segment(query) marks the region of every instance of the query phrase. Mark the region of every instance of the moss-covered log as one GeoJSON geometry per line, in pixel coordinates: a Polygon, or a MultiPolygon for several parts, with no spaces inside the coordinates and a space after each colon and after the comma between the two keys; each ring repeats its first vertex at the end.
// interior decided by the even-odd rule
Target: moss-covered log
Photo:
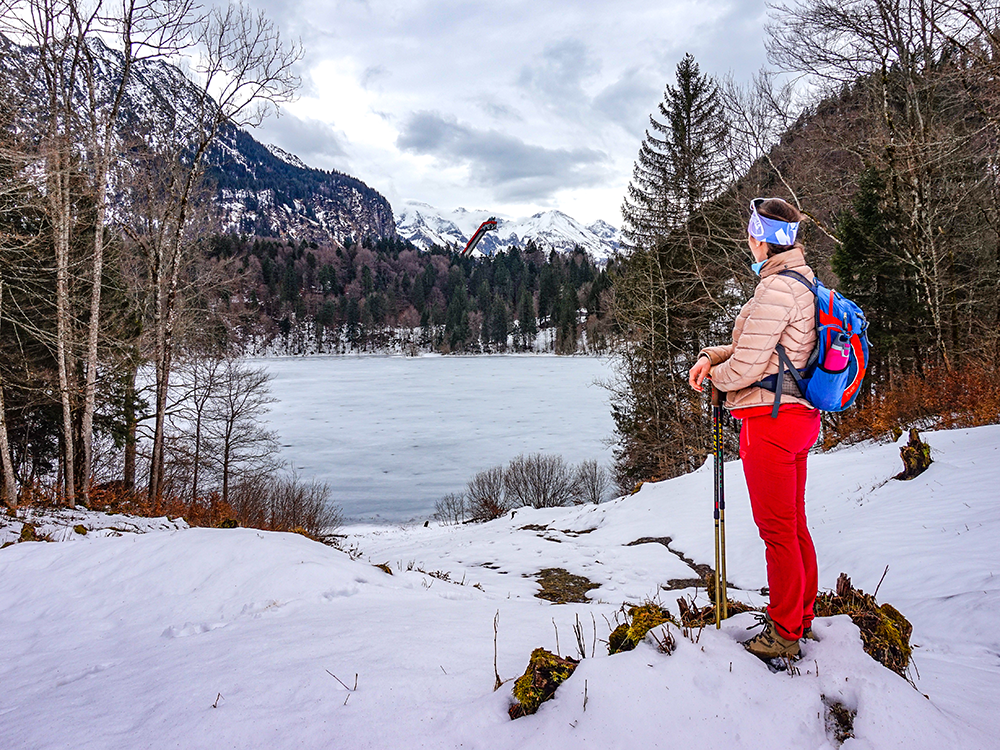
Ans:
{"type": "Polygon", "coordinates": [[[873,596],[852,587],[848,577],[841,573],[835,594],[821,594],[817,597],[814,610],[816,617],[828,617],[846,613],[860,630],[864,649],[871,657],[891,670],[904,677],[911,658],[912,649],[909,642],[913,626],[896,608],[889,604],[879,605],[873,596]]]}
{"type": "Polygon", "coordinates": [[[650,630],[665,623],[677,624],[675,618],[667,611],[655,603],[649,602],[640,606],[629,607],[626,612],[625,622],[621,623],[609,636],[608,643],[609,655],[632,650],[639,644],[650,630]]]}
{"type": "Polygon", "coordinates": [[[514,682],[513,693],[516,703],[510,707],[510,715],[512,719],[535,713],[543,702],[552,698],[558,686],[571,676],[579,662],[571,658],[562,658],[542,648],[537,648],[532,653],[525,673],[514,682]]]}

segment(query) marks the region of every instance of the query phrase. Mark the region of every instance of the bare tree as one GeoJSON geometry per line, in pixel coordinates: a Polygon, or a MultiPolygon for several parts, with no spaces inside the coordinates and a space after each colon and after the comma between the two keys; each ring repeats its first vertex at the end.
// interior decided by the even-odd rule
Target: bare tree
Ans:
{"type": "Polygon", "coordinates": [[[122,0],[120,5],[107,8],[100,2],[96,2],[94,13],[98,27],[93,31],[108,34],[119,44],[120,71],[109,92],[105,80],[98,78],[99,61],[95,57],[96,35],[81,26],[80,32],[86,34],[82,48],[83,63],[81,73],[84,86],[86,115],[83,119],[83,138],[88,156],[96,215],[91,271],[92,278],[86,349],[83,359],[85,377],[81,433],[83,456],[81,496],[88,502],[92,465],[93,426],[98,368],[98,344],[101,327],[101,311],[108,188],[111,168],[118,150],[119,115],[131,78],[133,67],[137,62],[174,55],[187,47],[187,34],[192,22],[193,0],[122,0]]]}
{"type": "Polygon", "coordinates": [[[16,47],[6,39],[8,50],[15,53],[24,88],[39,95],[27,97],[20,129],[32,133],[44,176],[56,272],[56,353],[63,420],[63,493],[68,504],[75,505],[78,491],[87,501],[93,462],[93,429],[99,366],[98,347],[103,325],[102,313],[109,186],[116,178],[111,168],[117,163],[119,116],[136,62],[174,54],[183,48],[194,6],[192,0],[122,0],[118,3],[90,0],[0,0],[0,31],[26,46],[16,47]],[[74,259],[72,245],[80,224],[92,245],[74,259]],[[109,76],[102,63],[109,56],[103,40],[113,41],[119,65],[109,76]],[[89,300],[76,299],[72,286],[85,284],[89,277],[89,300]],[[73,414],[81,393],[79,430],[76,434],[73,414]],[[76,331],[85,327],[85,336],[76,331]]]}
{"type": "Polygon", "coordinates": [[[197,354],[183,362],[179,374],[177,405],[173,410],[173,416],[182,422],[180,432],[184,437],[184,443],[191,469],[190,484],[190,497],[197,501],[202,483],[202,474],[209,464],[206,454],[206,442],[210,418],[215,415],[214,400],[222,398],[223,392],[231,386],[222,379],[233,376],[224,356],[209,352],[197,354]]]}
{"type": "Polygon", "coordinates": [[[996,151],[997,123],[971,110],[965,93],[969,66],[955,55],[959,47],[991,49],[990,33],[970,20],[977,17],[991,23],[997,19],[996,3],[932,2],[925,0],[859,0],[847,3],[830,0],[803,0],[772,7],[768,48],[771,59],[784,70],[825,85],[824,94],[850,90],[856,111],[851,143],[864,168],[873,168],[885,175],[885,212],[899,219],[893,230],[899,263],[915,281],[926,316],[925,338],[933,343],[932,357],[950,369],[965,346],[967,326],[994,341],[995,321],[981,327],[976,322],[982,319],[980,281],[964,272],[966,268],[986,269],[994,267],[992,254],[978,238],[983,216],[994,225],[996,181],[987,162],[996,151]]]}
{"type": "Polygon", "coordinates": [[[504,487],[506,496],[517,505],[539,508],[559,507],[569,504],[572,499],[573,490],[572,473],[562,457],[558,455],[547,455],[538,453],[526,456],[522,454],[511,461],[504,473],[504,487]]]}
{"type": "Polygon", "coordinates": [[[573,491],[573,501],[578,504],[599,504],[604,500],[611,486],[610,477],[606,469],[595,460],[588,460],[582,462],[577,468],[574,478],[573,491]]]}
{"type": "Polygon", "coordinates": [[[248,477],[272,474],[280,464],[276,434],[262,426],[261,421],[274,399],[270,394],[269,382],[270,377],[264,369],[250,367],[241,360],[230,357],[223,361],[217,373],[218,383],[205,408],[205,428],[209,451],[207,458],[212,464],[221,487],[221,499],[228,503],[230,485],[235,477],[248,477]]]}
{"type": "Polygon", "coordinates": [[[449,493],[435,503],[435,509],[434,518],[445,524],[459,524],[465,521],[467,512],[469,508],[464,494],[458,493],[449,493]]]}
{"type": "Polygon", "coordinates": [[[485,521],[503,516],[511,507],[511,503],[505,491],[504,472],[503,467],[497,466],[477,473],[469,482],[467,488],[467,507],[470,518],[477,521],[485,521]]]}
{"type": "Polygon", "coordinates": [[[163,473],[164,427],[178,316],[178,292],[185,263],[185,236],[192,205],[202,174],[205,156],[223,129],[258,124],[270,110],[292,98],[299,82],[291,68],[301,55],[300,47],[284,43],[274,24],[261,13],[255,13],[243,5],[232,4],[223,9],[213,9],[199,26],[196,37],[199,54],[193,70],[202,91],[191,130],[170,141],[175,145],[160,163],[168,169],[162,191],[161,216],[149,222],[149,232],[136,232],[148,254],[153,305],[153,358],[156,376],[155,420],[149,491],[151,498],[159,494],[163,473]]]}
{"type": "Polygon", "coordinates": [[[81,8],[72,0],[43,0],[25,3],[4,0],[0,7],[0,17],[3,21],[2,31],[30,44],[34,54],[31,63],[40,91],[33,116],[38,152],[43,168],[48,213],[51,225],[56,282],[56,335],[55,344],[62,418],[63,494],[71,507],[76,503],[76,476],[73,408],[76,369],[73,365],[76,359],[73,312],[70,296],[71,246],[74,224],[81,218],[77,211],[79,204],[74,193],[81,159],[76,140],[80,122],[75,97],[81,82],[81,70],[85,64],[85,45],[96,19],[96,11],[93,7],[81,8]]]}

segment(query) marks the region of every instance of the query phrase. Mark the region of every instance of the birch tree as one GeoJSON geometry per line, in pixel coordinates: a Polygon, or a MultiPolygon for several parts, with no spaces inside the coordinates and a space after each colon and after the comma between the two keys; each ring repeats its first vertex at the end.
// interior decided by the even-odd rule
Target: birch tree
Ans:
{"type": "Polygon", "coordinates": [[[1,31],[16,41],[22,83],[28,91],[38,91],[19,127],[34,132],[37,154],[43,167],[56,275],[56,353],[63,424],[63,497],[73,507],[79,494],[88,503],[93,461],[93,425],[100,365],[98,347],[103,324],[102,307],[109,186],[118,179],[111,168],[118,162],[120,114],[136,63],[174,55],[184,47],[188,28],[196,18],[191,0],[90,0],[0,0],[1,31]],[[78,225],[92,237],[92,246],[75,259],[72,255],[73,233],[78,225]],[[86,284],[89,277],[89,301],[77,301],[71,293],[73,284],[86,284]],[[110,71],[104,64],[110,56],[119,63],[110,71]],[[80,409],[79,433],[75,431],[74,410],[80,409]],[[112,52],[105,45],[105,39],[115,45],[112,52]]]}
{"type": "Polygon", "coordinates": [[[98,341],[101,328],[101,307],[108,191],[112,165],[120,148],[119,117],[135,65],[139,62],[176,55],[188,45],[188,30],[194,21],[192,0],[121,0],[119,5],[96,3],[95,11],[101,32],[111,37],[117,44],[120,66],[117,78],[110,84],[98,78],[99,62],[95,57],[96,42],[86,40],[82,47],[84,60],[82,68],[85,98],[84,140],[87,150],[96,210],[93,254],[91,260],[91,293],[84,367],[85,377],[81,431],[83,461],[81,495],[88,504],[93,461],[93,427],[98,369],[98,341]]]}
{"type": "Polygon", "coordinates": [[[148,493],[152,499],[160,494],[164,471],[165,421],[179,312],[179,292],[187,259],[186,233],[208,152],[225,129],[259,124],[269,112],[293,97],[299,82],[292,68],[301,55],[301,48],[284,42],[276,26],[262,13],[257,13],[238,3],[212,10],[198,26],[196,37],[199,54],[192,71],[200,91],[190,130],[182,130],[171,142],[174,146],[154,162],[162,171],[164,182],[148,205],[155,215],[146,217],[145,230],[132,233],[147,254],[153,323],[152,357],[155,368],[155,418],[148,493]]]}

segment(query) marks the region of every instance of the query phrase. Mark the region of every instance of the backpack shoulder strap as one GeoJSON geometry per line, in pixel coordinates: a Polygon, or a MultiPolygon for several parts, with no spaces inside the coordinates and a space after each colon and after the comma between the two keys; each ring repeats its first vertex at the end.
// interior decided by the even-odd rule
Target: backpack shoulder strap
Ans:
{"type": "Polygon", "coordinates": [[[816,287],[815,282],[810,282],[805,276],[798,272],[790,269],[784,269],[777,274],[793,278],[797,280],[807,287],[816,295],[816,287]]]}

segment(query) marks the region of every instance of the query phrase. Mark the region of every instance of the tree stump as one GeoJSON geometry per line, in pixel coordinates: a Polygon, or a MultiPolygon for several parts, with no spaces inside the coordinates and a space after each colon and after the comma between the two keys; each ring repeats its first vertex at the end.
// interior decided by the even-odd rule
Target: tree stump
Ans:
{"type": "Polygon", "coordinates": [[[904,466],[904,470],[898,474],[894,478],[898,480],[910,480],[924,472],[932,462],[929,445],[920,440],[917,430],[913,427],[909,432],[909,440],[907,444],[899,449],[904,466]]]}
{"type": "Polygon", "coordinates": [[[848,577],[846,573],[841,573],[838,578],[836,584],[836,596],[841,597],[848,597],[853,590],[852,583],[850,577],[848,577]]]}

